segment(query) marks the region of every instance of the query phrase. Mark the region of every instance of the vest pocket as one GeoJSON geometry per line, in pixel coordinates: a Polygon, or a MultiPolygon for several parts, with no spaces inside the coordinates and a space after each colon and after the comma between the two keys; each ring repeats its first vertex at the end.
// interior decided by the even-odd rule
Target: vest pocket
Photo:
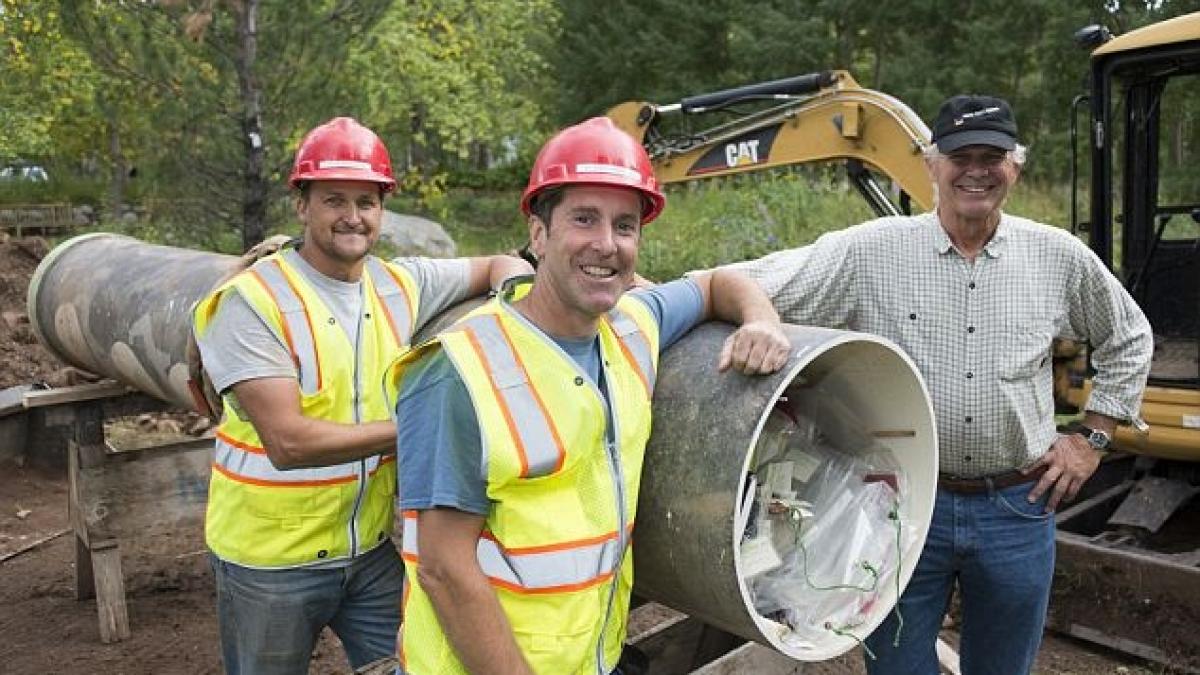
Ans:
{"type": "Polygon", "coordinates": [[[555,633],[514,630],[514,635],[518,646],[535,672],[570,674],[586,672],[585,665],[594,661],[595,647],[593,629],[575,633],[555,633]]]}

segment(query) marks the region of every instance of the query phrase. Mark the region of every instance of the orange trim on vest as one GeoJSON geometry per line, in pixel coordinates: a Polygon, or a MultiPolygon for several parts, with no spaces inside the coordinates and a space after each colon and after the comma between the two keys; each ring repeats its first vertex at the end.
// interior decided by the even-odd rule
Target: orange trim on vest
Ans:
{"type": "Polygon", "coordinates": [[[300,302],[303,307],[304,316],[309,328],[309,332],[312,337],[313,353],[316,369],[316,388],[319,392],[323,387],[321,360],[319,353],[318,339],[316,333],[313,328],[310,310],[304,297],[299,291],[278,260],[272,260],[271,262],[280,268],[280,273],[300,302]]]}
{"type": "Polygon", "coordinates": [[[267,454],[264,448],[259,446],[255,446],[235,439],[230,436],[225,432],[218,429],[214,436],[227,444],[249,453],[254,454],[263,455],[267,454]]]}
{"type": "Polygon", "coordinates": [[[567,592],[587,589],[610,580],[613,576],[613,572],[606,572],[590,580],[577,583],[531,589],[526,588],[489,576],[489,581],[492,585],[520,595],[537,595],[567,592]]]}
{"type": "Polygon", "coordinates": [[[212,468],[228,478],[236,482],[266,487],[308,487],[334,485],[357,481],[357,475],[351,475],[346,477],[326,479],[301,481],[272,481],[248,477],[237,474],[214,462],[212,468]]]}
{"type": "Polygon", "coordinates": [[[468,341],[477,356],[483,364],[488,377],[489,384],[497,400],[511,438],[517,451],[521,469],[520,476],[525,478],[528,474],[528,459],[526,451],[508,407],[502,403],[503,399],[496,385],[495,378],[492,370],[492,366],[473,331],[468,327],[463,330],[468,341]]]}
{"type": "Polygon", "coordinates": [[[551,544],[525,547],[507,547],[500,543],[490,531],[485,530],[480,533],[480,537],[495,542],[503,552],[521,555],[552,552],[584,547],[616,539],[618,533],[615,531],[595,537],[551,544]]]}
{"type": "MultiPolygon", "coordinates": [[[[565,461],[565,453],[564,446],[553,418],[546,407],[531,378],[520,354],[516,347],[503,322],[497,319],[496,321],[501,333],[513,354],[516,361],[529,384],[528,389],[532,394],[549,428],[557,449],[558,459],[550,474],[559,473],[565,461]]],[[[507,403],[501,398],[498,403],[507,410],[507,403]]]]}
{"type": "MultiPolygon", "coordinates": [[[[300,364],[300,360],[286,320],[281,320],[280,324],[282,328],[284,339],[292,356],[295,367],[299,370],[300,364]]],[[[275,307],[279,308],[279,302],[277,298],[267,282],[262,278],[257,270],[249,268],[249,272],[251,276],[263,289],[271,299],[275,307]]]]}
{"type": "MultiPolygon", "coordinates": [[[[405,342],[398,333],[394,318],[391,313],[380,292],[378,285],[374,283],[374,290],[380,306],[383,310],[386,317],[391,331],[398,345],[404,345],[405,342]]],[[[417,317],[414,315],[407,291],[407,288],[396,273],[392,270],[388,264],[384,263],[381,266],[393,280],[401,290],[399,294],[402,298],[406,306],[409,315],[414,323],[417,317]]]]}
{"type": "MultiPolygon", "coordinates": [[[[242,483],[267,487],[308,487],[333,485],[351,482],[358,480],[358,475],[351,475],[346,477],[303,481],[272,481],[238,475],[213,461],[212,468],[233,481],[242,483]]],[[[368,473],[368,477],[374,476],[387,462],[395,461],[395,457],[382,457],[379,465],[368,473]]]]}
{"type": "MultiPolygon", "coordinates": [[[[644,388],[648,398],[653,399],[653,394],[645,372],[643,372],[641,365],[630,351],[623,337],[616,335],[614,330],[613,333],[619,346],[622,354],[637,375],[644,388]]],[[[603,318],[608,323],[611,331],[612,327],[607,316],[603,318]]],[[[641,332],[639,326],[639,333],[641,332]]]]}

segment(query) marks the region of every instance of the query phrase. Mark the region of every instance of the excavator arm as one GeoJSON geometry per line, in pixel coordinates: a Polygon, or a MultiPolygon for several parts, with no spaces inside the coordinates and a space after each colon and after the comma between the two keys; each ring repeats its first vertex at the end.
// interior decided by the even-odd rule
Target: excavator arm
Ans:
{"type": "Polygon", "coordinates": [[[910,200],[923,209],[932,209],[933,195],[922,152],[929,143],[929,129],[909,107],[889,95],[861,87],[846,71],[826,71],[685,98],[676,104],[660,105],[644,102],[624,102],[606,112],[615,124],[642,142],[650,154],[659,180],[666,184],[800,164],[843,161],[853,184],[880,216],[910,211],[910,200]],[[694,132],[671,132],[667,127],[674,116],[696,117],[721,110],[732,112],[736,106],[772,101],[772,105],[753,112],[735,113],[733,120],[694,132]],[[900,191],[897,205],[874,179],[872,172],[888,177],[900,191]]]}

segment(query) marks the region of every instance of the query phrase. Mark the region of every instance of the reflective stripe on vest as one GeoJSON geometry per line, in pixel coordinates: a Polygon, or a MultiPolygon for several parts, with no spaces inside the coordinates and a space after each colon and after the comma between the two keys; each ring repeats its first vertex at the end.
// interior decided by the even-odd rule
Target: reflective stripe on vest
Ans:
{"type": "MultiPolygon", "coordinates": [[[[490,532],[484,531],[477,542],[477,559],[482,570],[492,584],[514,592],[527,594],[556,593],[579,590],[610,580],[623,552],[619,548],[619,539],[615,531],[596,538],[552,545],[512,549],[506,549],[496,541],[490,532]]],[[[419,563],[417,512],[405,511],[402,544],[402,558],[413,563],[419,563]]]]}
{"type": "Polygon", "coordinates": [[[626,312],[618,308],[613,308],[609,313],[609,318],[614,333],[618,339],[623,353],[635,368],[646,389],[647,396],[652,397],[653,392],[656,381],[656,370],[649,340],[639,327],[634,319],[626,312]]]}
{"type": "Polygon", "coordinates": [[[559,471],[565,458],[565,451],[557,429],[537,391],[530,383],[527,370],[514,348],[510,336],[494,314],[484,314],[464,320],[455,330],[462,330],[480,359],[485,365],[492,387],[501,403],[505,421],[521,462],[521,478],[531,478],[547,475],[559,471]]]}
{"type": "Polygon", "coordinates": [[[414,317],[408,296],[394,273],[378,257],[370,256],[365,260],[368,274],[385,313],[397,344],[403,345],[408,344],[411,334],[414,317]]]}
{"type": "MultiPolygon", "coordinates": [[[[272,464],[264,449],[239,442],[218,430],[215,439],[215,450],[213,468],[232,480],[253,485],[306,487],[353,482],[358,479],[357,462],[321,467],[300,468],[281,471],[272,464]]],[[[394,456],[375,456],[365,458],[365,468],[368,476],[374,475],[383,464],[395,460],[394,456]]]]}
{"type": "Polygon", "coordinates": [[[284,337],[296,363],[301,390],[306,394],[313,394],[320,390],[322,384],[319,358],[312,328],[305,304],[277,260],[268,260],[263,264],[250,268],[249,272],[264,288],[271,297],[282,316],[284,337]]]}

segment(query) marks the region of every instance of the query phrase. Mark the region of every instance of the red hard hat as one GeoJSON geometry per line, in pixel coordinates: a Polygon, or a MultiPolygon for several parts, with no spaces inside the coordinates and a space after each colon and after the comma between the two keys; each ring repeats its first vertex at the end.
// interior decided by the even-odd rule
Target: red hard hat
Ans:
{"type": "Polygon", "coordinates": [[[384,192],[392,192],[396,186],[387,149],[375,133],[352,118],[339,116],[311,130],[304,138],[297,152],[289,183],[292,188],[298,188],[302,182],[336,180],[367,181],[381,184],[384,192]]]}
{"type": "Polygon", "coordinates": [[[561,131],[543,146],[534,163],[528,183],[521,200],[521,211],[528,216],[533,198],[542,190],[553,186],[582,184],[627,187],[640,191],[645,196],[642,223],[647,224],[656,218],[665,206],[665,197],[659,188],[646,151],[635,139],[617,127],[606,117],[595,117],[561,131]]]}

